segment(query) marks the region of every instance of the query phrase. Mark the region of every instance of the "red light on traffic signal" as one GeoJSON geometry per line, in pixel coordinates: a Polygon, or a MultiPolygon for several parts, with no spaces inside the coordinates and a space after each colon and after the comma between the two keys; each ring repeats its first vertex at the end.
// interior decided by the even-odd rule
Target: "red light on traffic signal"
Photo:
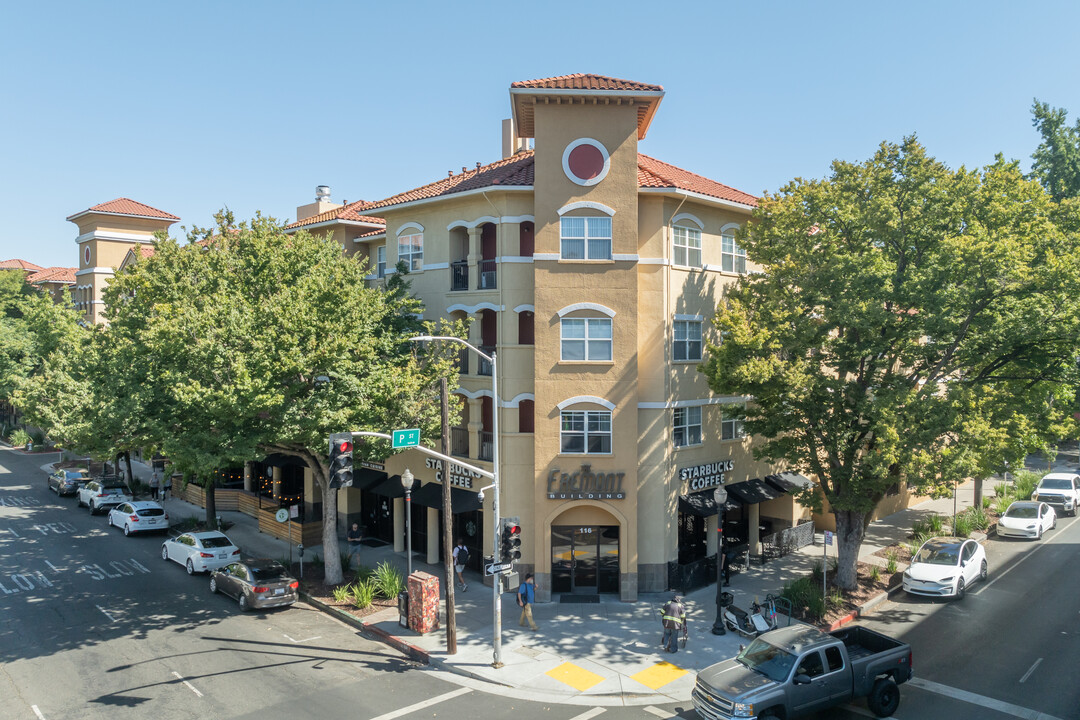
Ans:
{"type": "Polygon", "coordinates": [[[342,441],[339,445],[339,451],[343,453],[347,453],[352,451],[352,443],[349,441],[342,441]]]}

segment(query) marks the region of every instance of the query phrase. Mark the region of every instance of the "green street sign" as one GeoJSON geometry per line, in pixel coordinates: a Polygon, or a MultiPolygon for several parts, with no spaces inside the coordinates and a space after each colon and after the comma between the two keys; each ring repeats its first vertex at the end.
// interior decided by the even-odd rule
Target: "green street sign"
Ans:
{"type": "Polygon", "coordinates": [[[415,447],[419,445],[420,441],[420,429],[405,429],[401,430],[394,430],[392,433],[392,448],[397,449],[402,448],[415,447]]]}

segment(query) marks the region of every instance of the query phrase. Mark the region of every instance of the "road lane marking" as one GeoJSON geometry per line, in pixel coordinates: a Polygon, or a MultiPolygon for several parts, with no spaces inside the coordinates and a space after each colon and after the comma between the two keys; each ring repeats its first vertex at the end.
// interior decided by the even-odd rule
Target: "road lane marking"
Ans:
{"type": "Polygon", "coordinates": [[[298,640],[294,639],[287,634],[282,635],[292,642],[298,644],[303,643],[317,639],[321,639],[321,636],[316,636],[308,638],[302,640],[298,640]]]}
{"type": "Polygon", "coordinates": [[[921,689],[1006,714],[1026,720],[1063,720],[1063,719],[1031,709],[930,681],[915,677],[909,680],[908,684],[921,689]]]}
{"type": "Polygon", "coordinates": [[[997,575],[991,580],[968,594],[977,595],[994,585],[995,583],[1032,556],[1046,547],[1052,545],[1061,544],[1057,541],[1064,535],[1060,531],[1048,540],[1039,544],[1036,548],[1025,553],[1012,565],[1003,572],[997,575]]]}
{"type": "Polygon", "coordinates": [[[467,693],[471,692],[471,688],[463,688],[458,689],[400,709],[379,716],[370,720],[391,720],[451,699],[467,693]]]}
{"type": "Polygon", "coordinates": [[[202,693],[192,685],[177,672],[173,671],[172,674],[194,693],[199,697],[203,697],[203,693],[202,693]]]}
{"type": "Polygon", "coordinates": [[[1024,683],[1034,671],[1042,661],[1044,658],[1038,658],[1028,670],[1021,678],[1019,682],[1024,683]]]}
{"type": "Polygon", "coordinates": [[[46,564],[55,572],[61,572],[61,570],[55,566],[50,562],[46,560],[46,564]]]}
{"type": "Polygon", "coordinates": [[[648,706],[644,708],[645,711],[650,713],[665,720],[677,717],[676,714],[657,708],[653,706],[648,706]]]}
{"type": "Polygon", "coordinates": [[[45,720],[44,716],[36,705],[32,705],[31,708],[34,713],[39,720],[45,720]]]}
{"type": "Polygon", "coordinates": [[[96,605],[97,609],[103,613],[110,621],[115,622],[116,620],[111,614],[99,605],[96,605]]]}
{"type": "Polygon", "coordinates": [[[606,711],[605,709],[600,707],[595,707],[570,719],[572,720],[588,720],[606,711]]]}

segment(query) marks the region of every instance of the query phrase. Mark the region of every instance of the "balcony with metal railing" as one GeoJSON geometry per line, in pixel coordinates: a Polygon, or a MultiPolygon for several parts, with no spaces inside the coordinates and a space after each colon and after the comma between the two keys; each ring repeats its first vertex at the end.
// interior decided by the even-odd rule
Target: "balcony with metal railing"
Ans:
{"type": "Polygon", "coordinates": [[[486,461],[493,461],[493,452],[494,446],[493,437],[493,433],[489,432],[480,432],[480,450],[478,459],[486,461]]]}
{"type": "Polygon", "coordinates": [[[464,375],[469,374],[469,360],[470,352],[468,348],[460,347],[458,352],[456,365],[459,374],[464,375]]]}
{"type": "Polygon", "coordinates": [[[469,458],[469,432],[467,427],[451,427],[451,455],[458,457],[469,458]]]}
{"type": "MultiPolygon", "coordinates": [[[[479,366],[478,364],[477,374],[483,376],[491,376],[492,372],[491,362],[483,358],[478,358],[479,366]]],[[[481,345],[480,349],[482,352],[490,356],[495,350],[494,346],[481,345]]]]}
{"type": "Polygon", "coordinates": [[[465,291],[469,289],[469,272],[468,261],[456,261],[451,263],[451,291],[465,291]]]}
{"type": "Polygon", "coordinates": [[[496,289],[497,285],[497,264],[495,260],[482,260],[479,264],[479,285],[478,289],[483,290],[492,289],[496,289]]]}

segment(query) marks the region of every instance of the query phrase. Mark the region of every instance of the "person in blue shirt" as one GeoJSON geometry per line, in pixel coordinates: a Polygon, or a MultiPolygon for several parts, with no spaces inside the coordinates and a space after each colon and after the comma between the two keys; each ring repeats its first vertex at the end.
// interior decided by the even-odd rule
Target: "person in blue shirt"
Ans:
{"type": "Polygon", "coordinates": [[[538,627],[533,619],[532,610],[532,606],[535,600],[535,585],[533,573],[527,573],[524,581],[520,586],[518,592],[518,605],[523,608],[521,616],[519,621],[519,625],[525,627],[527,622],[532,631],[537,631],[538,627]]]}

